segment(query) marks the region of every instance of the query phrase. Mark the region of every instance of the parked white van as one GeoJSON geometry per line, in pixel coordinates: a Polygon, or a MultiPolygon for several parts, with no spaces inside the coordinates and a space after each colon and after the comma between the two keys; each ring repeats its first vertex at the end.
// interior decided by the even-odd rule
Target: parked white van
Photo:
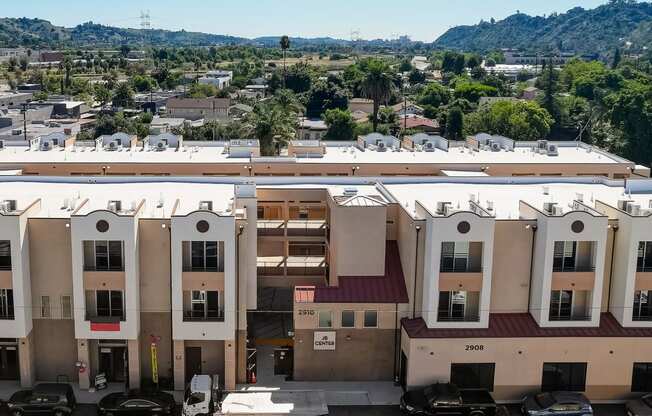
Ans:
{"type": "Polygon", "coordinates": [[[215,404],[218,399],[219,387],[219,377],[216,375],[212,377],[205,375],[194,375],[184,395],[184,399],[182,413],[183,416],[207,416],[212,415],[215,411],[215,404]]]}

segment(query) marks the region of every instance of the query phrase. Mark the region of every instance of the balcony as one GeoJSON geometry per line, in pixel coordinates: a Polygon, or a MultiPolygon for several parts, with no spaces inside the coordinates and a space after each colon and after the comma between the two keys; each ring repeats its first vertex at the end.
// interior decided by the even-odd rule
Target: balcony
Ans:
{"type": "Polygon", "coordinates": [[[328,267],[325,256],[278,256],[274,257],[258,257],[257,261],[258,277],[264,279],[263,286],[274,287],[281,285],[283,279],[286,283],[290,283],[300,285],[320,285],[325,283],[325,279],[328,274],[328,267]],[[286,281],[290,278],[291,282],[286,281]]]}
{"type": "Polygon", "coordinates": [[[184,311],[183,322],[224,322],[224,315],[222,310],[219,315],[209,316],[196,315],[189,311],[184,311]]]}
{"type": "Polygon", "coordinates": [[[591,311],[591,304],[592,292],[588,290],[553,290],[551,293],[548,320],[552,322],[583,322],[592,320],[591,311]]]}
{"type": "Polygon", "coordinates": [[[260,236],[285,237],[326,237],[327,224],[325,220],[258,220],[257,224],[258,234],[260,236]]]}
{"type": "Polygon", "coordinates": [[[476,323],[480,321],[479,311],[480,307],[480,291],[454,290],[448,290],[444,289],[439,292],[437,322],[442,323],[476,323]]]}

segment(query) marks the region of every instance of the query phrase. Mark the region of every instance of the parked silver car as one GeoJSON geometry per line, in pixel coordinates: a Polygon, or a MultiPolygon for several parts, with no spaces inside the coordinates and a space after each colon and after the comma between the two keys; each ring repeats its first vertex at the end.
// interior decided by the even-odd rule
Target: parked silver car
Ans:
{"type": "Polygon", "coordinates": [[[565,416],[589,416],[593,415],[593,410],[589,401],[583,394],[574,392],[544,392],[524,397],[522,404],[522,413],[527,416],[550,416],[563,414],[565,416]]]}

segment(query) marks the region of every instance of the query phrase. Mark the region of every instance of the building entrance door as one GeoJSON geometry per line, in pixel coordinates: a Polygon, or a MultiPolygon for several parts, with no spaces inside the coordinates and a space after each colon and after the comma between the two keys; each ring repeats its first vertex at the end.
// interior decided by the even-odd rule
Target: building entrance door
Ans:
{"type": "Polygon", "coordinates": [[[18,347],[14,345],[0,345],[0,380],[15,380],[19,379],[18,347]]]}
{"type": "Polygon", "coordinates": [[[401,351],[400,370],[399,382],[403,389],[405,390],[407,386],[407,369],[408,361],[407,357],[403,351],[401,351]]]}
{"type": "Polygon", "coordinates": [[[282,375],[286,376],[291,380],[293,373],[293,348],[276,348],[274,351],[274,375],[282,375]]]}
{"type": "Polygon", "coordinates": [[[126,382],[127,378],[127,367],[128,363],[127,356],[127,347],[118,347],[100,346],[99,363],[99,373],[105,374],[108,382],[126,382]]]}
{"type": "Polygon", "coordinates": [[[185,347],[185,379],[186,383],[190,382],[193,376],[202,374],[202,364],[201,347],[185,347]]]}

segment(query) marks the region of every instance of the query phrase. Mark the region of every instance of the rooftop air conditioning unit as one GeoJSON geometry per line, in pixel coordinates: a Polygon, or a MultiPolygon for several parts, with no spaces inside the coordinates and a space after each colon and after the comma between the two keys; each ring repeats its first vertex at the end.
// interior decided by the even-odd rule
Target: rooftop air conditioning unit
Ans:
{"type": "Polygon", "coordinates": [[[558,156],[558,149],[557,145],[551,144],[550,143],[547,147],[547,155],[550,156],[558,156]]]}
{"type": "Polygon", "coordinates": [[[11,132],[12,135],[17,136],[22,135],[23,133],[22,129],[13,129],[11,132]]]}
{"type": "Polygon", "coordinates": [[[584,197],[583,193],[576,193],[576,200],[580,202],[584,202],[584,197]]]}
{"type": "Polygon", "coordinates": [[[501,145],[499,143],[493,142],[491,145],[491,151],[495,151],[494,152],[502,150],[501,149],[501,145]]]}
{"type": "Polygon", "coordinates": [[[386,146],[384,142],[379,142],[377,145],[377,150],[383,152],[381,151],[386,151],[386,146]]]}
{"type": "Polygon", "coordinates": [[[51,149],[51,143],[49,141],[45,141],[41,143],[41,150],[42,150],[46,151],[51,149]]]}
{"type": "Polygon", "coordinates": [[[346,196],[354,196],[358,194],[358,189],[349,187],[350,188],[345,188],[343,193],[345,197],[346,196]]]}
{"type": "Polygon", "coordinates": [[[433,143],[432,142],[428,142],[426,143],[425,144],[425,151],[427,152],[431,152],[435,151],[435,147],[433,143]]]}
{"type": "Polygon", "coordinates": [[[438,201],[436,205],[436,214],[441,215],[446,215],[448,211],[447,206],[451,205],[451,202],[438,201]]]}
{"type": "Polygon", "coordinates": [[[110,141],[108,144],[108,150],[113,151],[117,150],[118,149],[118,145],[117,141],[110,141]]]}
{"type": "Polygon", "coordinates": [[[563,215],[563,208],[561,206],[555,205],[553,209],[553,213],[555,216],[559,216],[563,215]]]}
{"type": "Polygon", "coordinates": [[[551,214],[555,214],[555,208],[557,204],[554,202],[544,202],[543,207],[544,211],[547,213],[551,214]]]}
{"type": "Polygon", "coordinates": [[[0,202],[0,211],[5,213],[9,213],[17,210],[17,201],[15,200],[4,200],[0,202]]]}
{"type": "Polygon", "coordinates": [[[631,215],[633,216],[637,216],[640,215],[641,209],[641,205],[639,204],[628,204],[627,208],[627,212],[631,215]]]}
{"type": "Polygon", "coordinates": [[[538,149],[542,150],[546,150],[547,152],[548,145],[548,141],[546,140],[539,140],[538,139],[537,144],[538,149]]]}
{"type": "Polygon", "coordinates": [[[159,151],[165,150],[167,147],[167,143],[166,143],[163,141],[159,141],[156,145],[156,149],[159,151]]]}
{"type": "Polygon", "coordinates": [[[108,210],[113,212],[116,213],[120,212],[121,210],[121,201],[117,200],[112,200],[108,202],[108,210]]]}
{"type": "Polygon", "coordinates": [[[0,140],[0,150],[5,148],[5,144],[4,140],[0,140]]]}
{"type": "Polygon", "coordinates": [[[211,201],[200,201],[199,206],[199,210],[208,211],[212,211],[213,209],[213,202],[211,201]]]}
{"type": "Polygon", "coordinates": [[[626,200],[618,200],[617,205],[618,209],[619,209],[623,211],[628,211],[628,205],[632,203],[634,201],[626,200]]]}

